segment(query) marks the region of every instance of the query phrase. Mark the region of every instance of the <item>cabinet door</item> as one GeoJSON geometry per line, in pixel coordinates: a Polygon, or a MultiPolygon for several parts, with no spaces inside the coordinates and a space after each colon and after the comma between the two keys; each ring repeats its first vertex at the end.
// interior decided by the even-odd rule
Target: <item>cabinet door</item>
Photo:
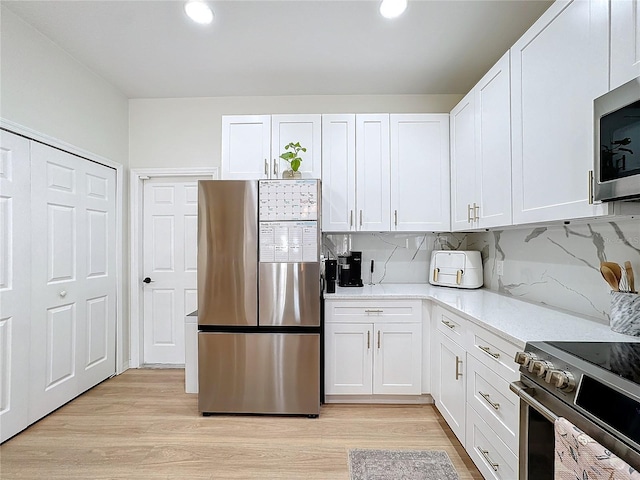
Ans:
{"type": "Polygon", "coordinates": [[[410,394],[419,395],[421,391],[421,371],[422,349],[421,324],[377,323],[373,326],[375,330],[375,345],[373,394],[410,394]]]}
{"type": "Polygon", "coordinates": [[[611,5],[611,61],[610,88],[613,89],[635,78],[640,76],[640,2],[636,0],[612,0],[611,5]]]}
{"type": "Polygon", "coordinates": [[[272,169],[272,178],[282,178],[282,172],[289,169],[290,165],[285,161],[279,158],[281,154],[285,152],[285,146],[290,143],[297,143],[306,148],[307,152],[298,152],[302,160],[299,170],[304,178],[321,178],[322,171],[321,164],[322,157],[321,136],[321,114],[297,114],[295,115],[272,115],[271,120],[271,147],[272,169]]]}
{"type": "Polygon", "coordinates": [[[339,394],[361,394],[370,395],[372,391],[373,337],[372,324],[325,323],[325,391],[326,395],[339,394]]]}
{"type": "Polygon", "coordinates": [[[356,179],[357,231],[390,231],[390,162],[389,139],[389,114],[365,114],[356,116],[356,179]]]}
{"type": "Polygon", "coordinates": [[[436,346],[437,361],[440,367],[436,380],[438,384],[437,391],[436,406],[460,442],[465,446],[465,419],[466,401],[465,394],[466,390],[464,373],[465,367],[465,350],[438,331],[436,334],[438,339],[436,346]]]}
{"type": "Polygon", "coordinates": [[[29,369],[30,365],[29,347],[30,341],[30,297],[31,263],[30,240],[30,169],[29,165],[30,145],[27,139],[4,131],[0,132],[0,246],[0,442],[3,442],[28,426],[29,369]]]}
{"type": "Polygon", "coordinates": [[[450,227],[450,204],[449,195],[450,189],[449,166],[449,114],[409,114],[405,115],[390,115],[391,177],[391,197],[392,231],[448,231],[450,227]]]}
{"type": "Polygon", "coordinates": [[[344,232],[354,230],[355,200],[355,114],[350,114],[322,115],[322,118],[322,228],[323,232],[344,232]]]}
{"type": "Polygon", "coordinates": [[[270,148],[271,140],[271,117],[267,115],[258,115],[254,116],[222,116],[221,160],[221,179],[242,180],[271,178],[272,172],[270,148]]]}
{"type": "Polygon", "coordinates": [[[475,120],[475,96],[473,90],[459,102],[450,113],[451,151],[451,173],[452,177],[451,188],[451,227],[453,231],[467,230],[474,227],[472,219],[473,213],[471,208],[474,201],[477,202],[476,189],[475,132],[476,125],[475,120]]]}
{"type": "Polygon", "coordinates": [[[589,172],[593,167],[593,99],[608,91],[608,2],[603,0],[577,0],[554,3],[511,49],[512,124],[513,134],[513,220],[515,224],[575,218],[602,214],[605,208],[589,204],[589,172]]]}
{"type": "Polygon", "coordinates": [[[475,88],[475,110],[476,132],[475,145],[477,169],[477,200],[479,207],[475,213],[477,226],[484,228],[509,225],[512,223],[511,194],[511,140],[510,97],[510,59],[508,51],[499,61],[481,80],[475,88]]]}

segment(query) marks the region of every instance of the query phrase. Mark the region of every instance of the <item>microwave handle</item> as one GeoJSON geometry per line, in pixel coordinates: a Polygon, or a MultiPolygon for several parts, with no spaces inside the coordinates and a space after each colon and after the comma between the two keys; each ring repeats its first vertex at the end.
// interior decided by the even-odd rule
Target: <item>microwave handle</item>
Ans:
{"type": "Polygon", "coordinates": [[[559,417],[550,410],[535,399],[530,393],[533,390],[521,382],[517,381],[510,384],[510,390],[519,396],[523,402],[538,412],[548,420],[554,423],[559,417]]]}

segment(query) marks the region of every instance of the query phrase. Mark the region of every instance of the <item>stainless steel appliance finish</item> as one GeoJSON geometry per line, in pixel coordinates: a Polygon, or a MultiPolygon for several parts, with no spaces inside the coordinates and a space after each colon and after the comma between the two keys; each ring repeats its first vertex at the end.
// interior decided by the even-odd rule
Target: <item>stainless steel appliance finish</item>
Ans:
{"type": "Polygon", "coordinates": [[[317,180],[271,180],[267,181],[199,181],[198,258],[198,369],[199,409],[202,413],[285,414],[318,415],[320,403],[321,296],[318,217],[315,208],[319,201],[320,184],[317,180]]]}
{"type": "Polygon", "coordinates": [[[640,387],[637,376],[640,368],[634,355],[626,356],[628,363],[619,369],[613,363],[626,361],[616,359],[617,353],[625,351],[625,345],[639,346],[640,344],[607,344],[608,350],[600,348],[603,344],[595,343],[574,344],[581,350],[593,349],[590,359],[602,357],[605,350],[612,358],[611,362],[598,360],[606,369],[565,350],[575,350],[571,342],[533,342],[526,345],[525,352],[518,352],[515,361],[520,364],[521,380],[511,384],[511,390],[520,396],[519,480],[550,480],[554,478],[554,423],[557,417],[564,417],[613,453],[635,468],[640,468],[640,387]]]}
{"type": "Polygon", "coordinates": [[[594,100],[594,127],[595,141],[593,182],[594,186],[594,200],[601,201],[608,201],[620,199],[629,199],[640,200],[640,76],[594,100]]]}
{"type": "Polygon", "coordinates": [[[258,293],[257,266],[258,232],[257,216],[258,188],[258,181],[208,181],[200,183],[198,205],[198,325],[231,325],[242,326],[257,325],[258,317],[257,303],[258,293]]]}
{"type": "Polygon", "coordinates": [[[260,326],[320,326],[320,317],[318,313],[320,309],[320,284],[318,280],[320,276],[320,263],[261,263],[259,267],[259,310],[260,326]]]}
{"type": "Polygon", "coordinates": [[[263,414],[297,414],[306,415],[317,412],[320,392],[319,369],[320,347],[319,334],[209,333],[199,333],[198,341],[200,364],[208,366],[199,370],[199,408],[200,412],[263,414]]]}

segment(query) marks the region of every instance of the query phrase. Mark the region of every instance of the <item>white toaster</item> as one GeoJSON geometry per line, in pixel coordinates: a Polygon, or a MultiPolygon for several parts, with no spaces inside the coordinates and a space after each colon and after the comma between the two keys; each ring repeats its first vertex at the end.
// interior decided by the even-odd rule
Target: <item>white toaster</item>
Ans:
{"type": "Polygon", "coordinates": [[[481,256],[479,251],[466,251],[434,250],[431,255],[429,281],[431,285],[446,286],[460,288],[480,288],[483,284],[483,266],[481,256]]]}

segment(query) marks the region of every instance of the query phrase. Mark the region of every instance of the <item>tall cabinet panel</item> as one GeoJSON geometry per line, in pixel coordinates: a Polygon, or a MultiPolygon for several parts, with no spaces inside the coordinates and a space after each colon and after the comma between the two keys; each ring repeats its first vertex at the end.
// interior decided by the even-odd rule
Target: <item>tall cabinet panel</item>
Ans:
{"type": "Polygon", "coordinates": [[[356,196],[355,191],[355,114],[334,114],[332,115],[323,115],[322,120],[322,214],[322,231],[351,231],[354,227],[354,220],[356,196]]]}
{"type": "Polygon", "coordinates": [[[30,273],[31,263],[30,240],[30,167],[29,163],[30,147],[28,139],[0,130],[0,347],[0,442],[4,441],[28,426],[29,347],[30,341],[30,273]]]}
{"type": "Polygon", "coordinates": [[[271,178],[272,169],[271,160],[271,117],[267,115],[257,115],[251,116],[246,115],[242,116],[222,116],[222,148],[221,155],[222,179],[243,180],[271,178]]]}
{"type": "Polygon", "coordinates": [[[391,114],[390,118],[391,150],[391,231],[448,231],[450,227],[449,213],[450,209],[449,144],[449,114],[411,114],[401,115],[391,114]]]}
{"type": "Polygon", "coordinates": [[[511,49],[511,60],[513,151],[513,220],[515,224],[583,217],[602,214],[605,207],[590,205],[589,200],[589,175],[593,162],[593,100],[607,91],[609,83],[608,24],[608,2],[603,0],[576,0],[554,3],[511,49]]]}
{"type": "Polygon", "coordinates": [[[363,114],[356,116],[356,192],[357,214],[356,222],[358,231],[390,231],[390,180],[389,121],[389,114],[363,114]]]}
{"type": "Polygon", "coordinates": [[[454,231],[469,229],[473,227],[472,212],[472,204],[476,195],[476,171],[475,130],[476,126],[475,117],[475,93],[473,89],[454,108],[450,114],[450,125],[451,139],[450,143],[451,153],[451,174],[452,178],[451,191],[451,226],[454,231]]]}
{"type": "Polygon", "coordinates": [[[512,224],[511,191],[511,171],[510,66],[510,57],[508,51],[499,61],[481,80],[475,88],[475,112],[476,130],[475,144],[477,168],[476,174],[478,206],[474,217],[478,227],[485,228],[508,225],[512,224]]]}
{"type": "Polygon", "coordinates": [[[611,65],[610,88],[613,89],[635,78],[640,76],[640,2],[636,0],[612,0],[611,5],[611,65]]]}

